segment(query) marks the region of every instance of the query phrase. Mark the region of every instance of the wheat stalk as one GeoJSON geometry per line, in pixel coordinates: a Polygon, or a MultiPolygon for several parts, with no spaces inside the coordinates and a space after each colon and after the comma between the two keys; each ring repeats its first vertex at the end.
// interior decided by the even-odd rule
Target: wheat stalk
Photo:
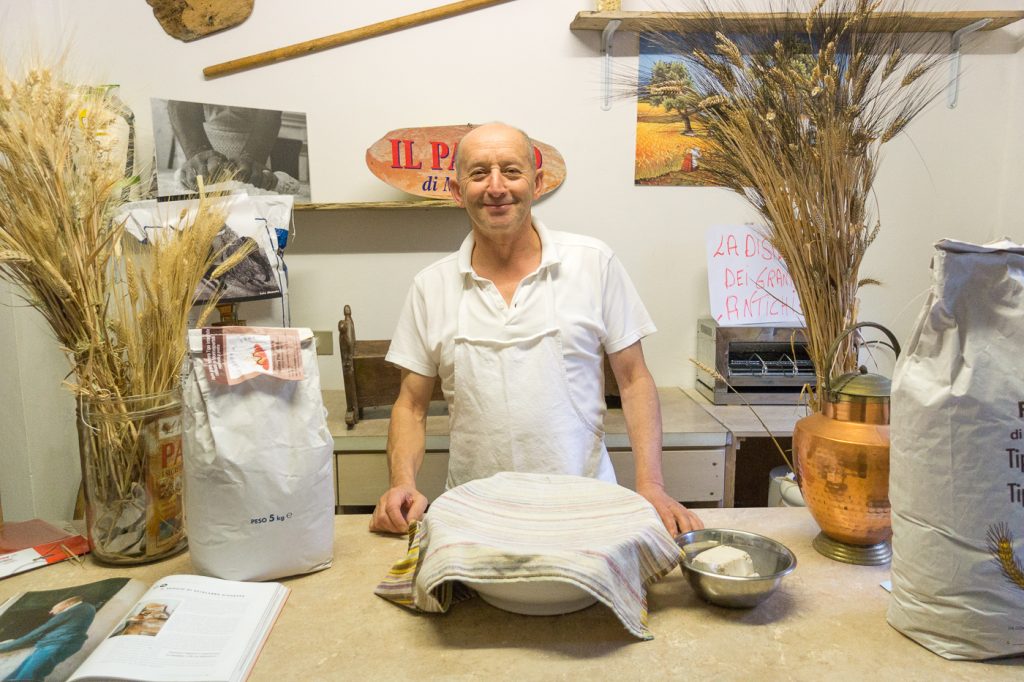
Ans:
{"type": "Polygon", "coordinates": [[[797,472],[787,453],[778,441],[767,425],[742,393],[732,386],[728,379],[717,370],[691,357],[690,362],[717,380],[721,381],[730,390],[737,395],[744,404],[751,412],[761,425],[764,430],[769,436],[772,442],[781,456],[784,462],[791,471],[797,472]]]}

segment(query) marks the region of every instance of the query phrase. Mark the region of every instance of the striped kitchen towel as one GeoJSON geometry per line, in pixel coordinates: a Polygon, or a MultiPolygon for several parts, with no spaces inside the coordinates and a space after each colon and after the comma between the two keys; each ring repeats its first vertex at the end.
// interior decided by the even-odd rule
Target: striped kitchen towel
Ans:
{"type": "Polygon", "coordinates": [[[630,633],[642,639],[653,638],[647,627],[646,587],[673,569],[680,560],[680,550],[650,504],[637,493],[607,482],[574,476],[507,472],[454,487],[434,501],[424,519],[410,528],[407,552],[375,590],[376,594],[407,607],[424,612],[444,612],[455,602],[471,594],[462,582],[483,583],[554,581],[572,584],[610,608],[630,633]]]}

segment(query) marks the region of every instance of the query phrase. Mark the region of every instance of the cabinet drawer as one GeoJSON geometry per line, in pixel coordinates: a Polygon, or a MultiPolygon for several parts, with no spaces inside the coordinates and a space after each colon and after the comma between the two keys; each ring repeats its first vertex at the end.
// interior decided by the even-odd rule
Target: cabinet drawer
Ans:
{"type": "MultiPolygon", "coordinates": [[[[336,504],[340,506],[371,506],[376,504],[389,485],[386,454],[382,453],[341,453],[335,452],[336,470],[336,504]]],[[[448,452],[427,452],[417,478],[417,488],[431,501],[444,492],[447,475],[448,452]]]]}
{"type": "MultiPolygon", "coordinates": [[[[665,449],[663,453],[663,473],[667,492],[675,499],[685,502],[721,501],[724,496],[725,449],[665,449]]],[[[389,485],[385,453],[347,453],[335,453],[337,506],[374,506],[389,485]]],[[[427,452],[417,478],[417,487],[431,501],[444,492],[447,475],[448,452],[427,452]]],[[[619,485],[635,490],[635,470],[631,450],[611,450],[610,454],[619,485]]]]}
{"type": "MultiPolygon", "coordinates": [[[[724,499],[725,481],[725,449],[664,449],[663,454],[663,473],[666,491],[673,498],[682,502],[693,502],[720,501],[724,499]]],[[[619,485],[635,490],[635,471],[632,450],[613,450],[610,454],[619,485]]]]}

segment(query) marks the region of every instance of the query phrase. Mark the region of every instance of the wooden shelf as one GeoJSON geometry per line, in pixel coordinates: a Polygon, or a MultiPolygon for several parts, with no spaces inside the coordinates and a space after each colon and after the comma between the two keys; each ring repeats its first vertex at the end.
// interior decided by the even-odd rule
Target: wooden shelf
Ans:
{"type": "MultiPolygon", "coordinates": [[[[633,11],[600,12],[585,11],[577,13],[569,29],[601,31],[601,50],[604,57],[604,110],[611,109],[611,43],[616,31],[638,32],[653,31],[669,31],[680,33],[720,30],[728,33],[805,32],[806,13],[735,12],[716,13],[712,16],[698,12],[655,12],[633,11]]],[[[892,31],[893,17],[900,16],[900,29],[910,33],[926,33],[939,32],[951,34],[951,52],[955,57],[953,73],[948,90],[949,108],[955,108],[959,89],[959,67],[961,40],[977,30],[990,31],[1024,19],[1024,11],[1008,10],[973,10],[969,11],[886,13],[877,13],[868,18],[867,29],[877,31],[892,31]]]]}
{"type": "MultiPolygon", "coordinates": [[[[671,29],[684,32],[688,22],[692,22],[695,30],[703,30],[707,25],[707,17],[695,12],[654,12],[632,11],[602,12],[583,11],[578,13],[570,25],[570,29],[603,31],[610,21],[617,20],[622,22],[616,30],[636,32],[671,29]]],[[[968,11],[934,12],[909,12],[908,32],[954,32],[983,19],[992,19],[982,30],[995,30],[1024,18],[1024,11],[1002,10],[974,10],[968,11]]],[[[804,30],[805,15],[780,13],[720,13],[715,16],[728,31],[754,33],[777,28],[781,25],[796,32],[804,30]]],[[[888,15],[883,13],[875,16],[874,21],[884,21],[888,15]]]]}
{"type": "Polygon", "coordinates": [[[293,205],[295,211],[323,211],[346,210],[374,210],[435,209],[458,208],[454,201],[437,199],[424,199],[420,200],[403,200],[376,202],[313,203],[293,205]]]}

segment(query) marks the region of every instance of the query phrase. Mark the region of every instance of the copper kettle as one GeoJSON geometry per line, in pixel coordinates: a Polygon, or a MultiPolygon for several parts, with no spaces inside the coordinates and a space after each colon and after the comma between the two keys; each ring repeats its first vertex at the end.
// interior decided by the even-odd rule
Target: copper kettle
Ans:
{"type": "MultiPolygon", "coordinates": [[[[890,379],[860,367],[859,371],[845,374],[832,381],[827,370],[821,398],[822,411],[799,420],[794,427],[793,446],[800,489],[808,507],[823,532],[812,543],[820,553],[837,560],[858,564],[881,564],[890,561],[891,551],[888,541],[891,536],[890,505],[888,498],[890,379]]],[[[828,354],[830,368],[841,343],[858,328],[873,327],[885,332],[897,357],[901,351],[897,340],[889,330],[877,323],[863,322],[846,329],[833,343],[828,354]]]]}

